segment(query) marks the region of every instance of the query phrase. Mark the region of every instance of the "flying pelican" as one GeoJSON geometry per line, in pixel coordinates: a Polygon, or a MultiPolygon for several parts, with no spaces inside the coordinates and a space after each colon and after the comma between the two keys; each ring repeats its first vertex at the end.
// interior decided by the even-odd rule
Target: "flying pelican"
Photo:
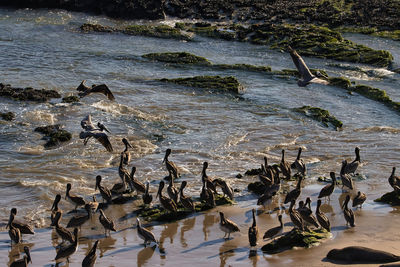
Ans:
{"type": "Polygon", "coordinates": [[[108,137],[106,133],[102,132],[105,131],[109,132],[107,128],[102,124],[98,122],[98,128],[96,128],[93,124],[91,119],[91,115],[90,114],[84,118],[81,122],[81,126],[86,131],[82,131],[79,135],[80,139],[84,139],[84,145],[86,145],[89,139],[93,137],[94,138],[98,141],[105,147],[108,152],[113,152],[113,149],[108,137]]]}
{"type": "Polygon", "coordinates": [[[80,92],[79,94],[78,94],[81,98],[93,93],[101,93],[105,95],[109,100],[114,101],[115,99],[114,95],[112,93],[108,87],[107,85],[103,84],[97,85],[93,84],[91,88],[85,85],[86,80],[83,80],[76,90],[80,92]]]}

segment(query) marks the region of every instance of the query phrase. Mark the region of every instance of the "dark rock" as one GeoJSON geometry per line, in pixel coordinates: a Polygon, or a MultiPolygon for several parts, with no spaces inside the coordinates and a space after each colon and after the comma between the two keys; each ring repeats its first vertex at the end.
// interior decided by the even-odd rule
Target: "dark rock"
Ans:
{"type": "Polygon", "coordinates": [[[379,198],[374,200],[375,202],[379,202],[389,204],[393,206],[399,206],[400,204],[400,192],[392,191],[393,192],[389,192],[383,195],[379,198]]]}
{"type": "Polygon", "coordinates": [[[206,58],[197,56],[186,52],[167,52],[165,53],[152,53],[143,55],[142,57],[157,61],[170,63],[185,64],[192,64],[209,65],[211,64],[206,58]]]}
{"type": "Polygon", "coordinates": [[[320,122],[322,122],[323,126],[328,127],[330,126],[328,125],[332,125],[335,129],[343,127],[343,123],[335,118],[334,116],[330,115],[329,111],[317,107],[305,106],[304,106],[299,108],[295,108],[294,111],[295,111],[320,122]]]}
{"type": "Polygon", "coordinates": [[[75,103],[80,102],[80,98],[76,96],[72,95],[72,96],[63,97],[62,100],[63,103],[75,103]]]}
{"type": "Polygon", "coordinates": [[[254,193],[258,195],[260,195],[264,194],[265,190],[266,190],[266,186],[261,182],[260,181],[256,181],[256,182],[251,183],[248,185],[248,189],[249,191],[254,193]]]}
{"type": "Polygon", "coordinates": [[[13,121],[11,120],[15,119],[15,114],[12,112],[6,112],[4,113],[0,112],[0,117],[4,120],[9,121],[13,121]]]}
{"type": "Polygon", "coordinates": [[[261,174],[262,170],[260,168],[256,168],[254,169],[246,170],[245,175],[253,176],[261,174]]]}
{"type": "Polygon", "coordinates": [[[51,99],[52,98],[61,98],[61,96],[58,92],[54,90],[40,89],[34,89],[29,87],[27,88],[16,88],[12,87],[9,85],[5,85],[0,83],[0,97],[4,97],[11,98],[15,100],[24,101],[30,101],[45,102],[51,99]]]}
{"type": "Polygon", "coordinates": [[[44,146],[46,148],[51,148],[60,145],[60,143],[69,141],[72,137],[71,133],[65,130],[61,129],[59,124],[55,125],[51,125],[39,127],[35,128],[34,131],[39,132],[45,135],[44,139],[48,140],[44,146]]]}

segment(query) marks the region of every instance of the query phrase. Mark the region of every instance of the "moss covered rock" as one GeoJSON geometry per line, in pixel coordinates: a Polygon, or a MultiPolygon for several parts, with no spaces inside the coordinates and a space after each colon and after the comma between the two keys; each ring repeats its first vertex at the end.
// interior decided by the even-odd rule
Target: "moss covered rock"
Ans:
{"type": "Polygon", "coordinates": [[[28,101],[45,102],[51,99],[52,98],[61,98],[61,96],[58,92],[54,90],[40,89],[34,89],[29,87],[27,88],[18,88],[12,87],[9,85],[5,85],[0,83],[0,97],[6,97],[21,101],[28,101]]]}
{"type": "Polygon", "coordinates": [[[322,124],[326,127],[329,127],[329,125],[332,125],[335,129],[343,127],[343,123],[335,118],[334,116],[330,115],[329,111],[317,107],[305,106],[304,106],[299,108],[295,108],[294,111],[306,115],[306,116],[323,123],[322,124]]]}
{"type": "Polygon", "coordinates": [[[235,77],[231,76],[224,77],[218,76],[197,76],[193,77],[183,78],[168,79],[166,78],[159,80],[163,82],[174,83],[180,85],[191,87],[213,89],[224,92],[228,92],[238,94],[244,92],[244,88],[238,81],[235,77]]]}
{"type": "Polygon", "coordinates": [[[15,114],[12,112],[6,112],[4,113],[0,112],[0,117],[4,120],[9,121],[13,121],[11,120],[15,119],[15,114]]]}
{"type": "Polygon", "coordinates": [[[62,100],[63,103],[75,103],[80,102],[80,98],[77,96],[72,95],[72,96],[63,97],[62,100]]]}
{"type": "Polygon", "coordinates": [[[400,204],[400,192],[392,191],[393,192],[389,192],[383,195],[379,198],[374,200],[376,202],[384,203],[389,204],[393,206],[399,206],[400,204]]]}
{"type": "Polygon", "coordinates": [[[215,64],[214,67],[219,69],[223,69],[242,70],[256,72],[261,72],[270,73],[272,70],[270,66],[258,66],[247,64],[215,64]]]}
{"type": "Polygon", "coordinates": [[[153,60],[170,63],[183,64],[194,64],[209,65],[211,64],[206,58],[198,56],[185,52],[168,52],[164,53],[152,53],[143,55],[144,58],[147,58],[153,60]]]}
{"type": "Polygon", "coordinates": [[[328,77],[329,85],[342,88],[345,89],[349,89],[352,85],[350,80],[346,78],[342,77],[328,77]]]}
{"type": "Polygon", "coordinates": [[[261,250],[266,253],[273,254],[281,252],[285,250],[293,249],[291,248],[296,247],[303,247],[307,248],[318,245],[320,243],[325,239],[327,239],[331,234],[324,229],[316,229],[315,231],[311,230],[307,231],[302,231],[296,228],[294,228],[289,232],[277,239],[263,246],[261,250]]]}
{"type": "Polygon", "coordinates": [[[60,143],[69,141],[72,137],[71,133],[65,130],[59,128],[62,127],[58,124],[56,125],[51,125],[39,127],[35,128],[34,131],[44,134],[44,139],[48,141],[44,145],[45,148],[51,148],[60,145],[60,143]]]}

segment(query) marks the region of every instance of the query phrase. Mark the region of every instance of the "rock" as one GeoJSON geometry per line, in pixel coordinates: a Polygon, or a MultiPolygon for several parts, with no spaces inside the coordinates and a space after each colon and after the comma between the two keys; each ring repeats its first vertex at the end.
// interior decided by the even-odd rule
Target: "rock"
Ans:
{"type": "Polygon", "coordinates": [[[9,85],[5,85],[0,83],[0,96],[2,97],[6,97],[21,101],[27,101],[46,102],[50,100],[52,98],[61,98],[61,96],[58,92],[54,90],[50,90],[42,89],[41,90],[28,87],[29,88],[16,88],[12,87],[9,85]]]}
{"type": "Polygon", "coordinates": [[[248,191],[252,192],[258,195],[260,195],[264,194],[265,190],[266,190],[266,186],[261,182],[259,181],[255,181],[257,182],[249,183],[248,186],[248,191]]]}
{"type": "Polygon", "coordinates": [[[34,131],[39,132],[45,135],[44,137],[47,141],[44,146],[46,148],[51,148],[59,145],[60,143],[69,141],[72,137],[71,133],[65,130],[59,128],[62,127],[58,124],[56,125],[51,125],[39,127],[35,128],[34,131]]]}
{"type": "Polygon", "coordinates": [[[260,168],[256,168],[254,169],[246,170],[245,175],[253,176],[261,174],[262,170],[260,168]]]}
{"type": "Polygon", "coordinates": [[[11,120],[15,119],[15,113],[11,112],[6,112],[4,113],[0,112],[0,117],[4,120],[9,121],[13,121],[11,120]]]}
{"type": "Polygon", "coordinates": [[[343,123],[335,118],[334,116],[330,115],[329,111],[317,107],[305,106],[304,106],[299,108],[295,108],[294,111],[295,111],[320,122],[322,122],[323,126],[328,127],[330,126],[328,125],[332,125],[335,129],[343,127],[343,123]]]}
{"type": "Polygon", "coordinates": [[[63,103],[75,103],[80,102],[80,98],[76,96],[72,95],[72,96],[63,97],[62,100],[63,103]]]}
{"type": "Polygon", "coordinates": [[[374,200],[376,202],[384,203],[389,204],[393,206],[397,206],[400,205],[400,192],[392,191],[393,192],[389,192],[383,195],[379,198],[374,200]]]}
{"type": "Polygon", "coordinates": [[[165,53],[152,53],[143,55],[142,57],[162,62],[181,64],[192,64],[209,65],[212,63],[206,59],[207,58],[197,56],[186,52],[167,52],[165,53]]]}
{"type": "Polygon", "coordinates": [[[351,83],[349,79],[342,77],[328,77],[329,85],[342,88],[345,89],[349,89],[351,87],[351,83]]]}

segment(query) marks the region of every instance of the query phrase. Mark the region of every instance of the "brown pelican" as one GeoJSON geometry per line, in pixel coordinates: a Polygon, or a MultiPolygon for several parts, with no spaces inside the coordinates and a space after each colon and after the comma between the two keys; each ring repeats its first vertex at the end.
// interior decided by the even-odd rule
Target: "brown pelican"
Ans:
{"type": "Polygon", "coordinates": [[[145,192],[142,196],[142,197],[144,204],[148,205],[152,202],[152,198],[153,199],[151,194],[149,194],[149,187],[150,183],[148,181],[146,184],[146,188],[145,192]]]}
{"type": "Polygon", "coordinates": [[[325,80],[317,78],[317,77],[313,75],[299,54],[293,49],[289,46],[288,48],[292,59],[301,77],[302,78],[298,80],[298,86],[304,87],[311,83],[317,83],[327,85],[329,84],[329,82],[325,80]]]}
{"type": "Polygon", "coordinates": [[[255,211],[255,209],[252,209],[252,211],[253,223],[251,227],[249,227],[248,234],[249,242],[251,247],[253,247],[257,245],[258,235],[258,228],[256,224],[255,211]]]}
{"type": "MultiPolygon", "coordinates": [[[[34,234],[34,230],[33,227],[25,223],[15,220],[13,220],[13,226],[19,229],[21,234],[34,234]]],[[[12,215],[13,213],[15,217],[17,213],[17,209],[16,208],[12,208],[11,211],[12,215]]]]}
{"type": "Polygon", "coordinates": [[[71,243],[75,242],[74,241],[72,233],[67,229],[61,226],[60,227],[60,222],[62,215],[63,214],[59,211],[58,211],[55,216],[54,221],[51,225],[51,226],[55,226],[55,229],[58,236],[64,241],[68,241],[71,243]]]}
{"type": "Polygon", "coordinates": [[[399,177],[395,175],[396,167],[393,167],[392,172],[389,178],[388,179],[389,184],[390,184],[395,191],[399,191],[400,185],[400,179],[399,177]]]}
{"type": "Polygon", "coordinates": [[[68,223],[67,226],[67,228],[74,227],[80,227],[87,221],[91,218],[91,209],[89,204],[85,204],[85,209],[87,213],[86,215],[77,215],[71,218],[68,223]]]}
{"type": "Polygon", "coordinates": [[[9,219],[9,221],[7,225],[9,228],[9,234],[11,241],[11,246],[13,241],[15,243],[17,244],[21,242],[22,238],[21,239],[21,234],[19,229],[15,227],[13,223],[15,215],[11,212],[9,219]]]}
{"type": "Polygon", "coordinates": [[[105,130],[109,132],[102,124],[98,123],[98,128],[96,128],[93,124],[91,119],[91,115],[89,114],[88,116],[84,118],[81,122],[81,124],[82,128],[86,131],[82,131],[79,135],[80,139],[84,139],[84,145],[86,145],[89,139],[93,137],[94,138],[98,141],[105,147],[108,152],[113,152],[113,149],[108,137],[106,133],[102,132],[105,130]]]}
{"type": "Polygon", "coordinates": [[[291,177],[291,169],[290,164],[286,161],[285,160],[285,151],[286,150],[282,149],[282,156],[281,161],[279,166],[283,175],[286,179],[290,179],[291,177]]]}
{"type": "Polygon", "coordinates": [[[111,187],[111,191],[112,193],[121,195],[126,192],[127,192],[127,188],[126,183],[124,180],[123,182],[114,184],[112,188],[111,187]]]}
{"type": "Polygon", "coordinates": [[[187,183],[186,181],[183,181],[181,184],[179,191],[180,193],[180,201],[184,208],[189,209],[187,210],[195,211],[195,206],[191,198],[187,196],[184,195],[183,190],[186,187],[187,183]]]}
{"type": "Polygon", "coordinates": [[[366,198],[366,194],[359,191],[358,191],[357,195],[353,200],[352,207],[356,207],[360,206],[360,208],[362,208],[362,204],[365,202],[366,198]]]}
{"type": "Polygon", "coordinates": [[[304,203],[304,207],[299,201],[299,208],[298,210],[303,220],[303,223],[309,226],[313,226],[317,228],[319,228],[319,225],[316,218],[315,217],[312,213],[312,212],[304,203]]]}
{"type": "Polygon", "coordinates": [[[31,264],[32,262],[30,254],[29,247],[25,246],[24,247],[24,251],[26,255],[21,259],[17,260],[16,260],[10,264],[10,267],[24,267],[28,266],[29,261],[31,264]]]}
{"type": "Polygon", "coordinates": [[[320,207],[322,202],[319,198],[317,202],[316,216],[319,223],[321,227],[325,228],[326,230],[330,232],[330,222],[328,218],[326,216],[320,209],[320,207]]]}
{"type": "Polygon", "coordinates": [[[356,158],[352,161],[353,162],[347,164],[344,169],[343,172],[345,174],[350,174],[350,173],[354,174],[360,164],[360,150],[357,146],[355,149],[356,158]]]}
{"type": "Polygon", "coordinates": [[[74,242],[67,246],[61,246],[56,255],[55,259],[56,261],[65,258],[69,264],[69,258],[72,254],[76,252],[78,245],[78,230],[76,227],[74,230],[74,242]]]}
{"type": "Polygon", "coordinates": [[[144,245],[146,246],[148,242],[149,244],[152,242],[157,243],[157,242],[153,233],[149,230],[141,226],[140,220],[141,219],[137,218],[137,232],[139,237],[144,240],[144,245]]]}
{"type": "Polygon", "coordinates": [[[65,199],[68,199],[74,206],[75,204],[75,210],[76,210],[78,206],[82,206],[86,204],[85,199],[84,201],[83,197],[78,196],[70,194],[71,186],[70,182],[69,184],[68,182],[67,187],[65,199]]]}
{"type": "Polygon", "coordinates": [[[268,239],[273,239],[278,236],[282,234],[284,226],[282,220],[282,216],[280,213],[278,216],[279,223],[280,221],[280,226],[275,227],[270,229],[266,231],[263,237],[263,239],[265,239],[270,238],[268,239]]]}
{"type": "Polygon", "coordinates": [[[349,190],[353,190],[354,186],[353,180],[352,179],[348,174],[344,173],[344,171],[346,168],[347,164],[348,164],[346,160],[343,160],[342,163],[342,167],[340,173],[340,175],[342,183],[342,189],[343,191],[345,187],[349,189],[349,190]]]}
{"type": "Polygon", "coordinates": [[[177,212],[177,208],[176,204],[173,200],[166,197],[162,195],[162,191],[165,185],[164,181],[161,181],[159,185],[158,194],[157,192],[156,199],[159,195],[160,202],[164,209],[169,211],[175,213],[177,212]]]}
{"type": "Polygon", "coordinates": [[[206,173],[206,171],[208,167],[208,162],[203,162],[203,167],[201,177],[203,182],[203,180],[204,180],[206,184],[206,187],[210,190],[216,194],[217,194],[216,188],[212,180],[208,176],[206,173]]]}
{"type": "Polygon", "coordinates": [[[99,240],[96,240],[94,244],[82,262],[82,267],[93,267],[95,264],[97,256],[96,257],[96,252],[99,240]]]}
{"type": "Polygon", "coordinates": [[[51,223],[53,224],[54,219],[57,212],[62,210],[60,209],[59,209],[58,205],[61,199],[61,195],[59,194],[57,194],[51,208],[52,213],[51,214],[51,223]]]}
{"type": "Polygon", "coordinates": [[[210,207],[214,207],[216,206],[215,199],[213,192],[208,188],[206,187],[206,183],[207,184],[205,179],[203,179],[202,182],[202,190],[200,194],[200,200],[205,201],[210,207]]]}
{"type": "Polygon", "coordinates": [[[123,163],[126,165],[128,165],[131,159],[131,154],[130,156],[129,148],[133,148],[129,141],[125,138],[123,138],[122,141],[123,142],[125,146],[125,149],[122,153],[121,151],[121,156],[123,159],[123,163]]]}
{"type": "Polygon", "coordinates": [[[133,186],[133,187],[137,192],[137,194],[141,193],[145,193],[146,189],[144,184],[138,180],[134,178],[134,175],[136,171],[136,167],[132,167],[131,173],[130,176],[130,180],[133,186]]]}
{"type": "Polygon", "coordinates": [[[235,223],[228,219],[226,219],[223,212],[219,212],[220,216],[220,229],[224,232],[225,232],[224,238],[225,238],[227,233],[228,235],[228,240],[230,237],[230,233],[234,232],[238,232],[240,231],[239,228],[236,223],[235,223]]]}
{"type": "Polygon", "coordinates": [[[344,215],[346,222],[346,226],[350,225],[351,227],[355,227],[354,220],[355,222],[355,217],[353,212],[352,210],[348,208],[348,203],[350,200],[350,195],[347,195],[344,203],[342,207],[344,215]]]}
{"type": "Polygon", "coordinates": [[[165,162],[166,167],[168,172],[173,175],[172,179],[177,179],[180,175],[178,171],[178,169],[174,162],[168,160],[168,158],[171,153],[171,149],[168,148],[166,151],[165,156],[163,160],[163,164],[165,162]]]}
{"type": "Polygon", "coordinates": [[[226,195],[227,196],[232,200],[233,200],[233,189],[228,185],[226,181],[219,178],[218,178],[213,181],[213,184],[220,186],[223,192],[224,196],[226,195]]]}
{"type": "Polygon", "coordinates": [[[272,190],[268,190],[270,189],[268,187],[267,189],[264,193],[264,194],[259,197],[257,201],[257,205],[262,205],[264,209],[272,203],[272,197],[276,195],[276,191],[272,190]]]}
{"type": "Polygon", "coordinates": [[[115,99],[114,95],[112,93],[108,87],[107,85],[103,84],[97,85],[93,84],[91,88],[85,85],[86,80],[83,80],[76,90],[80,92],[78,95],[82,98],[92,93],[101,93],[105,95],[109,100],[114,101],[115,99]]]}
{"type": "Polygon", "coordinates": [[[172,199],[177,205],[178,201],[179,191],[177,189],[174,185],[174,180],[170,174],[171,178],[169,181],[169,184],[167,188],[167,192],[170,199],[172,199]]]}
{"type": "Polygon", "coordinates": [[[295,201],[295,199],[294,199],[290,201],[292,202],[291,203],[289,208],[289,212],[291,220],[295,227],[296,227],[303,231],[304,229],[304,225],[303,220],[300,214],[297,210],[294,209],[295,201]]]}
{"type": "Polygon", "coordinates": [[[292,200],[296,200],[299,196],[301,192],[301,184],[303,177],[304,176],[300,176],[297,183],[296,188],[291,191],[286,195],[285,199],[284,204],[286,204],[292,201],[292,200]]]}
{"type": "Polygon", "coordinates": [[[300,147],[299,146],[298,153],[296,160],[291,164],[291,168],[296,169],[301,175],[305,176],[306,172],[306,166],[303,161],[300,157],[301,157],[302,148],[300,147]]]}
{"type": "Polygon", "coordinates": [[[102,209],[99,209],[100,213],[99,220],[101,224],[102,224],[105,230],[105,236],[107,236],[107,229],[110,235],[110,231],[116,231],[114,223],[114,221],[108,218],[104,213],[102,209]]]}
{"type": "Polygon", "coordinates": [[[330,176],[332,180],[332,183],[323,187],[320,192],[318,198],[327,197],[328,197],[328,200],[330,200],[330,195],[333,193],[336,182],[335,172],[330,172],[330,176]]]}
{"type": "Polygon", "coordinates": [[[94,213],[97,211],[99,204],[97,201],[95,196],[93,194],[92,199],[94,200],[87,203],[89,206],[91,211],[94,213]]]}
{"type": "Polygon", "coordinates": [[[101,182],[102,178],[99,174],[97,177],[96,175],[96,180],[95,191],[98,188],[103,199],[103,204],[105,200],[107,203],[111,203],[112,201],[112,196],[111,192],[108,188],[101,185],[101,182]]]}

